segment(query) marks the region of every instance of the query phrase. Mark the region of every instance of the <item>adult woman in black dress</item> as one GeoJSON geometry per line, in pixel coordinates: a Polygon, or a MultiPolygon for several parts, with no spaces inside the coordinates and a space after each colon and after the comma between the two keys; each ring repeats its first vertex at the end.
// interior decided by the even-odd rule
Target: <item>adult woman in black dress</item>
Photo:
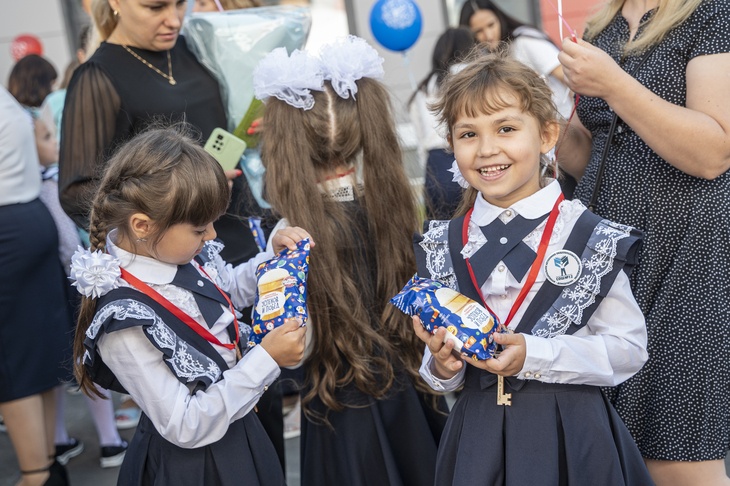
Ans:
{"type": "MultiPolygon", "coordinates": [[[[92,13],[102,42],[92,56],[76,70],[68,88],[63,118],[60,160],[60,198],[65,211],[82,227],[86,227],[90,192],[101,169],[117,147],[152,122],[172,122],[184,120],[200,131],[202,144],[216,127],[226,127],[226,116],[218,84],[196,59],[179,35],[186,9],[186,2],[181,0],[157,0],[151,3],[140,0],[93,0],[92,13]]],[[[258,252],[244,215],[250,214],[245,193],[245,181],[232,170],[228,176],[234,180],[232,203],[227,213],[215,225],[217,233],[226,245],[222,256],[234,265],[246,260],[258,252]]]]}
{"type": "Polygon", "coordinates": [[[674,1],[611,0],[588,24],[585,42],[564,41],[560,58],[569,87],[581,95],[566,144],[560,150],[562,167],[582,177],[574,194],[587,204],[592,197],[604,148],[608,145],[594,212],[617,222],[637,227],[646,233],[640,262],[632,275],[633,290],[647,321],[649,361],[639,373],[613,391],[616,408],[634,437],[657,485],[729,485],[723,461],[730,446],[730,281],[730,172],[730,93],[727,82],[730,71],[730,2],[726,0],[696,0],[674,1]],[[609,135],[613,113],[618,116],[613,135],[609,135]]]}

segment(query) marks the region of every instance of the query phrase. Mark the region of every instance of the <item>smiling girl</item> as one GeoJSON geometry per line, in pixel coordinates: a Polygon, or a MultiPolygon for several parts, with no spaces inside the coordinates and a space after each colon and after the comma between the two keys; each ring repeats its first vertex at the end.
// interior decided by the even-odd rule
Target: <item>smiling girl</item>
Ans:
{"type": "Polygon", "coordinates": [[[427,345],[420,375],[437,391],[452,391],[465,386],[451,413],[439,447],[435,484],[550,484],[643,485],[652,484],[638,451],[627,430],[598,387],[618,384],[636,373],[647,359],[644,319],[630,291],[628,276],[636,260],[641,235],[630,227],[615,224],[591,214],[580,202],[564,200],[557,181],[544,177],[543,156],[553,148],[560,130],[549,86],[533,70],[501,53],[478,57],[444,82],[443,95],[434,107],[448,130],[448,139],[456,158],[454,171],[467,189],[455,220],[428,222],[428,230],[415,245],[420,275],[437,280],[487,306],[511,332],[493,337],[504,348],[497,357],[484,361],[463,360],[454,350],[452,341],[444,344],[446,329],[440,328],[431,336],[414,317],[414,331],[427,345]]]}

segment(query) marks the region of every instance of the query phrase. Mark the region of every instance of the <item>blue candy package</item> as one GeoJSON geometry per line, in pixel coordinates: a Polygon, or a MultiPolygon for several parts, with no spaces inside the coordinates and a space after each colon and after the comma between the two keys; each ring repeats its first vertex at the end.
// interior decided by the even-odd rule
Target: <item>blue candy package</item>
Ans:
{"type": "Polygon", "coordinates": [[[390,303],[406,314],[419,317],[424,327],[433,334],[438,327],[447,327],[444,343],[448,340],[454,341],[454,349],[474,360],[486,360],[492,358],[497,350],[497,346],[493,339],[493,332],[505,332],[499,323],[498,318],[482,305],[436,281],[415,275],[397,295],[391,299],[390,303]]]}
{"type": "Polygon", "coordinates": [[[284,323],[285,319],[292,318],[300,318],[303,326],[306,322],[308,317],[306,302],[307,294],[306,280],[308,272],[310,248],[309,239],[304,239],[297,243],[297,250],[284,249],[272,259],[259,265],[256,272],[257,282],[257,293],[254,307],[252,332],[249,338],[248,347],[258,345],[268,332],[284,323]]]}

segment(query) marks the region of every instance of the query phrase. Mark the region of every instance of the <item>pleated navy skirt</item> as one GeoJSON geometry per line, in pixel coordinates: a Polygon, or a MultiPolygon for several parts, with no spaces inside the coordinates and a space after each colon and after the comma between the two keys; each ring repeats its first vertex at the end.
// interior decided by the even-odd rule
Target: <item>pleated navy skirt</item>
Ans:
{"type": "Polygon", "coordinates": [[[477,484],[515,486],[536,485],[646,486],[653,484],[642,458],[629,432],[599,388],[582,385],[549,384],[533,381],[519,383],[516,379],[505,380],[505,392],[512,393],[511,406],[497,405],[496,380],[488,374],[469,366],[465,386],[450,414],[439,448],[436,470],[436,486],[477,484]],[[521,389],[517,390],[510,386],[510,382],[521,389]]]}
{"type": "Polygon", "coordinates": [[[57,229],[47,207],[38,199],[28,203],[0,206],[0,267],[2,274],[0,281],[0,403],[22,398],[46,391],[58,385],[62,379],[67,378],[71,367],[71,360],[67,350],[74,326],[67,298],[67,280],[60,262],[57,229]]]}
{"type": "Polygon", "coordinates": [[[285,477],[275,449],[255,414],[251,412],[231,424],[226,434],[216,442],[199,448],[185,449],[177,446],[162,438],[146,415],[142,415],[121,467],[117,482],[118,486],[156,485],[197,486],[211,485],[220,486],[281,486],[285,484],[285,477]]]}
{"type": "MultiPolygon", "coordinates": [[[[447,408],[443,398],[437,405],[440,411],[433,407],[428,398],[416,391],[411,382],[401,376],[401,384],[394,389],[388,398],[376,400],[351,386],[339,391],[338,396],[341,400],[354,405],[339,412],[330,411],[328,417],[332,428],[311,422],[302,415],[301,458],[301,486],[431,486],[434,480],[434,467],[438,444],[446,419],[447,408]]],[[[316,400],[310,405],[321,414],[326,410],[323,402],[316,400]]]]}

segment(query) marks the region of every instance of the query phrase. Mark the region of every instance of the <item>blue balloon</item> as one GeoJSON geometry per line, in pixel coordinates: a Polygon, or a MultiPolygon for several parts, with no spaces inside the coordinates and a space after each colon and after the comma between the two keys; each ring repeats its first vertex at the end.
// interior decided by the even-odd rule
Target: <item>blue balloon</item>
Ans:
{"type": "Polygon", "coordinates": [[[420,9],[412,0],[379,0],[373,7],[370,14],[370,24],[373,35],[378,42],[387,49],[395,51],[404,51],[413,45],[421,34],[422,20],[420,9]]]}

